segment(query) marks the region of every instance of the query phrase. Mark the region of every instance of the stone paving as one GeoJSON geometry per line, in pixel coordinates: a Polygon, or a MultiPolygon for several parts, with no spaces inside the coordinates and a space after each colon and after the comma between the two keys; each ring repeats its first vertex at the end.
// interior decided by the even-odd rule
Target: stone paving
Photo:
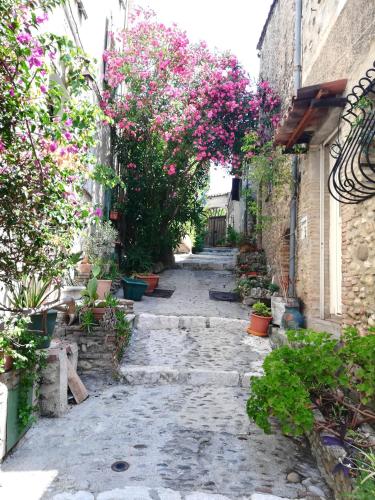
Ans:
{"type": "MultiPolygon", "coordinates": [[[[167,315],[199,315],[209,317],[227,317],[247,320],[249,316],[249,307],[239,303],[233,303],[221,301],[209,300],[209,290],[229,291],[233,291],[235,284],[233,275],[230,271],[196,270],[172,270],[168,270],[162,273],[160,278],[159,287],[165,289],[171,289],[175,290],[171,298],[167,299],[148,297],[143,297],[142,301],[135,303],[135,313],[141,313],[143,312],[148,313],[167,315]]],[[[122,296],[122,289],[119,294],[122,296]]]]}
{"type": "MultiPolygon", "coordinates": [[[[91,398],[58,419],[41,418],[3,465],[0,477],[0,498],[22,500],[269,500],[303,498],[311,500],[331,497],[303,440],[293,440],[282,436],[275,426],[273,435],[266,435],[248,420],[245,411],[249,377],[260,373],[262,360],[270,349],[267,339],[249,337],[245,332],[246,323],[239,313],[238,304],[226,304],[226,318],[212,312],[207,293],[209,283],[222,281],[222,272],[174,270],[164,277],[179,286],[183,274],[199,287],[200,300],[190,304],[189,311],[182,308],[166,313],[164,304],[172,299],[155,299],[153,313],[139,313],[132,341],[121,366],[120,380],[116,381],[90,377],[85,379],[91,398]],[[124,472],[114,472],[110,466],[119,459],[128,462],[129,468],[124,472]],[[207,279],[200,273],[209,273],[207,279]]],[[[188,298],[194,294],[187,288],[185,292],[188,298]]]]}

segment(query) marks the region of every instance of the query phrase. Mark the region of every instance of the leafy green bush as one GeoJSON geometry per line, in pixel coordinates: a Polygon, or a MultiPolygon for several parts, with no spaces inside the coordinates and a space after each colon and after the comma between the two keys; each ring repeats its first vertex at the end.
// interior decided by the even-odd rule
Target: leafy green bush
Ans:
{"type": "Polygon", "coordinates": [[[234,247],[238,245],[239,245],[240,241],[241,241],[242,237],[241,233],[237,232],[231,225],[228,225],[226,239],[226,243],[234,247]]]}
{"type": "Polygon", "coordinates": [[[260,316],[266,317],[270,317],[272,316],[271,309],[261,302],[256,302],[252,307],[252,312],[257,315],[260,316]]]}
{"type": "Polygon", "coordinates": [[[329,418],[338,418],[337,426],[343,426],[342,413],[348,411],[348,405],[344,405],[342,395],[348,394],[350,390],[357,390],[360,405],[366,403],[373,397],[375,380],[373,361],[375,357],[375,335],[361,337],[354,328],[344,330],[343,343],[339,343],[327,333],[308,330],[287,331],[287,335],[290,345],[283,346],[275,350],[266,357],[263,366],[265,374],[261,377],[253,377],[251,381],[251,394],[247,404],[247,415],[268,434],[271,430],[270,417],[276,417],[284,433],[292,435],[300,435],[312,429],[313,423],[312,401],[320,401],[322,408],[326,404],[330,405],[329,418]]]}

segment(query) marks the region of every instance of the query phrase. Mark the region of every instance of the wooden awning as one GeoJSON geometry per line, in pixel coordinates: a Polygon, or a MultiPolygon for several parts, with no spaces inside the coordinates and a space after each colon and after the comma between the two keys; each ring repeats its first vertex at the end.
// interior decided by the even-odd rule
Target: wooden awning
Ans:
{"type": "Polygon", "coordinates": [[[332,81],[301,88],[297,92],[297,96],[293,98],[292,104],[287,114],[276,130],[275,139],[276,144],[284,145],[287,151],[296,144],[309,143],[312,137],[322,124],[330,108],[336,107],[343,108],[347,102],[345,97],[341,97],[347,85],[347,79],[332,81]]]}

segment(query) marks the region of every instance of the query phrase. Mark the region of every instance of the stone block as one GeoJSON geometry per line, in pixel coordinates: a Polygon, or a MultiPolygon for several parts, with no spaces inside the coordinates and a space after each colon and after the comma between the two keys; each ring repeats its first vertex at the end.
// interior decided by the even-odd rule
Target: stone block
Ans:
{"type": "Polygon", "coordinates": [[[178,327],[180,318],[177,316],[170,316],[156,315],[145,313],[138,315],[135,321],[135,327],[141,330],[148,330],[171,329],[177,329],[178,327]]]}
{"type": "Polygon", "coordinates": [[[94,495],[91,493],[87,491],[77,491],[79,492],[72,493],[68,492],[60,493],[54,496],[53,496],[52,500],[94,500],[94,495]]]}
{"type": "Polygon", "coordinates": [[[204,385],[208,385],[224,387],[234,387],[239,386],[239,373],[236,371],[225,371],[194,369],[189,370],[180,370],[180,379],[182,379],[185,384],[196,386],[204,385]]]}
{"type": "Polygon", "coordinates": [[[224,496],[220,494],[216,494],[201,492],[194,492],[196,493],[191,493],[186,495],[185,499],[188,500],[230,500],[230,498],[226,496],[224,496]]]}
{"type": "Polygon", "coordinates": [[[250,499],[253,500],[286,500],[285,498],[277,496],[271,494],[255,493],[251,495],[250,499]]]}
{"type": "Polygon", "coordinates": [[[48,349],[47,358],[47,364],[42,371],[42,382],[40,386],[40,407],[41,415],[49,417],[58,417],[62,415],[67,411],[68,407],[67,392],[68,388],[67,365],[67,355],[65,346],[48,349]]]}
{"type": "Polygon", "coordinates": [[[125,383],[131,385],[144,385],[165,384],[176,383],[179,379],[179,373],[177,369],[174,369],[168,366],[124,366],[120,368],[120,373],[125,383]]]}
{"type": "Polygon", "coordinates": [[[100,493],[97,497],[97,500],[152,500],[149,494],[149,490],[147,487],[139,486],[129,486],[122,489],[117,488],[112,490],[100,493]]]}
{"type": "Polygon", "coordinates": [[[249,321],[236,319],[228,318],[212,317],[210,318],[209,319],[209,324],[210,328],[217,328],[234,329],[240,331],[245,331],[248,326],[248,322],[249,321]]]}
{"type": "Polygon", "coordinates": [[[208,319],[202,316],[183,316],[179,318],[179,328],[182,329],[205,328],[206,326],[207,320],[208,319]]]}

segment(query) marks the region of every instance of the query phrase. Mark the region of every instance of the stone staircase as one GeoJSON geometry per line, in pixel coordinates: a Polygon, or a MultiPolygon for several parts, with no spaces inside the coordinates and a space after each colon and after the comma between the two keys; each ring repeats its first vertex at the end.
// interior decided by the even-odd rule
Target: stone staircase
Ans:
{"type": "Polygon", "coordinates": [[[198,386],[207,385],[230,387],[240,386],[249,387],[250,376],[260,373],[262,362],[270,347],[267,339],[249,337],[245,332],[248,322],[243,320],[216,317],[190,316],[165,316],[144,313],[137,317],[131,346],[128,349],[120,369],[120,376],[124,383],[132,385],[181,384],[198,386]]]}
{"type": "Polygon", "coordinates": [[[177,269],[200,270],[214,270],[218,271],[223,270],[232,270],[235,268],[236,258],[238,251],[237,249],[227,248],[206,248],[204,251],[196,254],[179,254],[175,256],[176,262],[174,268],[177,269]]]}

